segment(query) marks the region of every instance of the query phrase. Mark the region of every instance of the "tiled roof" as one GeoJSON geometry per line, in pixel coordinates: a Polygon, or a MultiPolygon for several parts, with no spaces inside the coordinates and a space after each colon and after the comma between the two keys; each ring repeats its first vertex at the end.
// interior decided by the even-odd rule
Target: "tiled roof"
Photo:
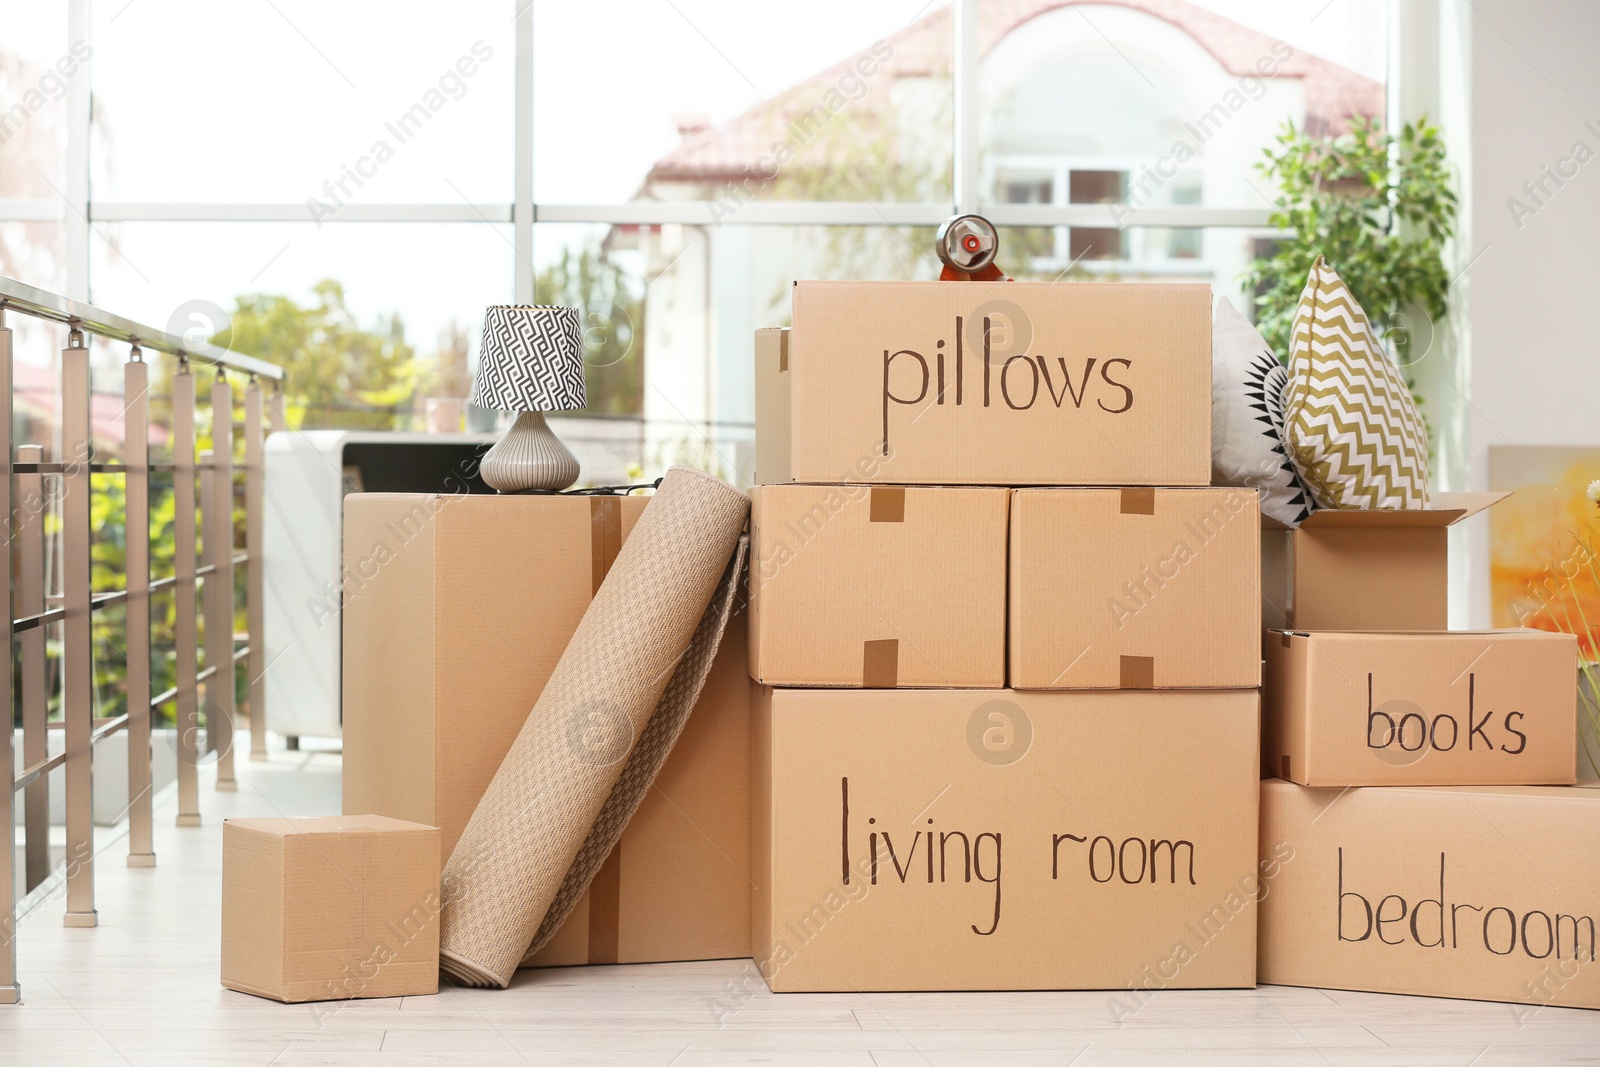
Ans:
{"type": "MultiPolygon", "coordinates": [[[[720,126],[693,132],[654,164],[646,181],[713,181],[737,177],[767,155],[787,124],[812,106],[851,71],[855,54],[720,126]]],[[[1272,55],[1274,38],[1182,0],[986,0],[980,7],[980,53],[987,54],[1001,38],[1042,13],[1084,2],[1124,7],[1167,21],[1191,36],[1233,76],[1251,74],[1260,57],[1272,55]]],[[[1298,50],[1279,66],[1276,77],[1304,80],[1305,128],[1314,134],[1343,130],[1347,116],[1382,114],[1384,107],[1385,85],[1327,60],[1298,50]]],[[[850,105],[855,116],[886,111],[890,84],[895,78],[936,75],[948,70],[951,34],[950,9],[944,7],[886,39],[893,53],[880,72],[865,80],[868,91],[859,103],[850,105]]]]}

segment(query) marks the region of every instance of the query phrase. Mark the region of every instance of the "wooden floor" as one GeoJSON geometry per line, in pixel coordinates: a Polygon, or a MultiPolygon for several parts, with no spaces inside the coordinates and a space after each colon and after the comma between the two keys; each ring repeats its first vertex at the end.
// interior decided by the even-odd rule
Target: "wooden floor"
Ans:
{"type": "Polygon", "coordinates": [[[270,764],[241,764],[237,794],[204,793],[205,826],[181,831],[172,826],[172,798],[157,806],[157,868],[124,867],[125,840],[103,841],[97,895],[101,926],[91,930],[63,929],[59,896],[26,914],[18,929],[24,1004],[0,1009],[0,1064],[273,1064],[658,1065],[676,1067],[765,1063],[815,1067],[943,1067],[947,1065],[1284,1064],[1488,1067],[1507,1064],[1600,1063],[1600,1012],[1547,1008],[1528,1015],[1503,1005],[1278,987],[1249,991],[1161,992],[1120,1025],[1113,1020],[1106,993],[772,995],[757,987],[749,961],[524,971],[509,991],[443,990],[439,996],[290,1006],[224,990],[217,986],[221,818],[225,816],[325,814],[339,810],[339,755],[276,751],[270,764]]]}

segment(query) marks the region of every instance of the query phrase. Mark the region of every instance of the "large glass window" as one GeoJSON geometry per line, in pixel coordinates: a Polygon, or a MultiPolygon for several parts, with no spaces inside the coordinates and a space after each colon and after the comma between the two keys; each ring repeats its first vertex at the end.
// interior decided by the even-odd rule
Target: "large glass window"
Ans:
{"type": "Polygon", "coordinates": [[[750,331],[787,321],[789,283],[798,277],[934,278],[933,228],[959,206],[990,213],[1002,227],[1001,267],[1014,277],[1051,282],[1156,279],[1206,282],[1248,307],[1240,275],[1277,235],[1265,222],[1273,195],[1253,166],[1287,121],[1319,133],[1385,110],[1387,0],[1288,5],[1272,0],[979,0],[914,4],[821,0],[797,9],[719,0],[616,0],[601,5],[534,0],[397,0],[382,9],[291,0],[241,5],[189,0],[68,0],[12,12],[0,60],[0,271],[178,331],[243,315],[232,339],[271,357],[304,360],[296,333],[338,320],[337,343],[362,351],[405,351],[336,399],[325,390],[291,409],[305,423],[422,427],[426,399],[466,393],[484,305],[516,299],[582,306],[590,408],[561,418],[595,481],[631,479],[683,460],[747,478],[753,429],[750,331]]]}
{"type": "Polygon", "coordinates": [[[95,0],[93,7],[93,83],[96,131],[92,164],[96,199],[130,202],[282,202],[331,219],[347,204],[508,202],[512,191],[515,51],[510,0],[454,0],[443,6],[423,0],[389,0],[378,6],[305,0],[241,4],[199,0],[95,0]]]}

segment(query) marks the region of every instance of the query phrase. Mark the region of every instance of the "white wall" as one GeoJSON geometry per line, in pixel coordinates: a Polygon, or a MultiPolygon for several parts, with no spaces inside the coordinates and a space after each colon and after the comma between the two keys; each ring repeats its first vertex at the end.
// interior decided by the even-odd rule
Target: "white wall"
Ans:
{"type": "MultiPolygon", "coordinates": [[[[1600,444],[1600,332],[1594,324],[1600,278],[1600,62],[1600,3],[1585,0],[1462,0],[1455,7],[1470,32],[1471,175],[1466,230],[1475,262],[1465,280],[1470,350],[1469,448],[1471,489],[1487,488],[1487,450],[1491,444],[1600,444]],[[1514,221],[1507,202],[1512,196],[1534,206],[1521,186],[1569,154],[1579,140],[1597,155],[1558,189],[1553,182],[1536,214],[1514,221]]],[[[1466,534],[1471,574],[1470,624],[1489,625],[1487,521],[1478,518],[1466,534]]]]}

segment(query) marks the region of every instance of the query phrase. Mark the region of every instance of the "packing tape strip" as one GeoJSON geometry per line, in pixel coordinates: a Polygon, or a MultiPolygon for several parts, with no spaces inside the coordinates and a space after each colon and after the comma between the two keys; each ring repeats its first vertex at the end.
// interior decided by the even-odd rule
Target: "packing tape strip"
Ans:
{"type": "Polygon", "coordinates": [[[869,521],[873,523],[900,523],[904,521],[905,501],[905,488],[896,486],[878,486],[870,489],[869,521]]]}
{"type": "Polygon", "coordinates": [[[621,845],[620,840],[602,865],[588,889],[589,899],[587,963],[592,964],[616,964],[619,960],[620,929],[621,845]]]}
{"type": "MultiPolygon", "coordinates": [[[[589,894],[587,962],[591,964],[616,964],[619,952],[621,845],[609,855],[591,884],[589,894]]],[[[597,592],[614,562],[622,541],[621,497],[595,496],[590,498],[591,536],[591,561],[593,591],[597,592]]]]}
{"type": "Polygon", "coordinates": [[[898,639],[872,640],[863,642],[863,658],[862,687],[872,689],[891,689],[897,687],[898,663],[898,639]]]}
{"type": "Polygon", "coordinates": [[[1119,689],[1154,689],[1154,660],[1152,656],[1120,656],[1120,668],[1119,689]]]}
{"type": "Polygon", "coordinates": [[[590,496],[592,592],[598,592],[618,553],[622,541],[621,496],[590,496]]]}
{"type": "Polygon", "coordinates": [[[1151,487],[1125,487],[1120,490],[1120,514],[1155,515],[1155,489],[1151,487]]]}

